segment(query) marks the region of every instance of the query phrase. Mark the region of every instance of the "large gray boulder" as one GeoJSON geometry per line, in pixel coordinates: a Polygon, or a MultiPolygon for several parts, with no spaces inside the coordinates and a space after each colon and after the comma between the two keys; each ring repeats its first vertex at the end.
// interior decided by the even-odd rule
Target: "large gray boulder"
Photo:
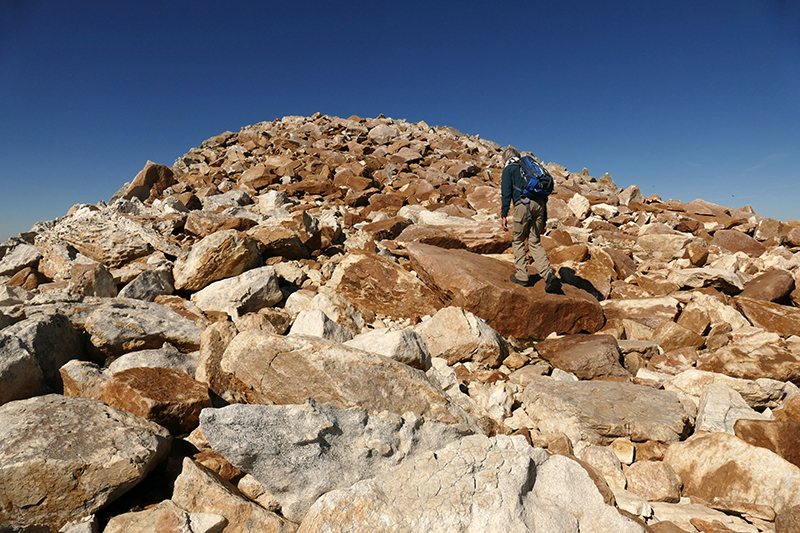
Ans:
{"type": "Polygon", "coordinates": [[[435,452],[429,452],[411,459],[368,480],[360,481],[348,489],[330,491],[322,497],[310,508],[297,533],[364,531],[441,533],[483,531],[554,533],[642,533],[643,529],[606,504],[586,471],[576,462],[561,456],[548,457],[543,450],[531,448],[522,437],[499,436],[492,438],[476,435],[462,438],[435,452]]]}
{"type": "Polygon", "coordinates": [[[96,400],[74,396],[47,395],[8,403],[0,408],[0,481],[3,489],[0,493],[0,522],[47,525],[54,531],[70,521],[92,514],[119,497],[142,480],[167,453],[171,444],[171,436],[166,429],[142,418],[110,407],[96,400]]]}
{"type": "Polygon", "coordinates": [[[300,522],[316,499],[330,490],[348,488],[359,480],[371,478],[381,472],[421,453],[438,449],[461,436],[453,426],[428,420],[409,412],[403,415],[385,412],[371,415],[359,408],[340,409],[331,404],[320,404],[312,400],[302,405],[270,406],[235,404],[219,409],[203,409],[200,420],[201,430],[212,447],[234,465],[256,478],[275,498],[281,505],[283,515],[294,522],[300,522]]]}

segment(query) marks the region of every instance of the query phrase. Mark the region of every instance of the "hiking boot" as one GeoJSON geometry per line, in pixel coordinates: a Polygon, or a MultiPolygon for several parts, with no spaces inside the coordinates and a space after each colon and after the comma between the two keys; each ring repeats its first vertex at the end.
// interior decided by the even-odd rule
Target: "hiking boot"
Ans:
{"type": "Polygon", "coordinates": [[[545,291],[548,293],[555,293],[559,292],[560,284],[559,280],[551,270],[548,276],[546,276],[545,283],[545,291]]]}
{"type": "Polygon", "coordinates": [[[518,284],[524,287],[528,287],[530,283],[526,280],[527,281],[522,281],[515,277],[515,275],[511,275],[509,279],[514,283],[518,284]]]}

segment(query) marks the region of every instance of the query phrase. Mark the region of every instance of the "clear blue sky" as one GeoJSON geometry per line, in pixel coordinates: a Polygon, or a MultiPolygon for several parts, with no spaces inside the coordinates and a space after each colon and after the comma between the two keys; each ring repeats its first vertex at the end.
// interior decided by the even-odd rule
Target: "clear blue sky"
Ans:
{"type": "Polygon", "coordinates": [[[751,204],[758,214],[783,220],[800,219],[800,2],[789,0],[551,1],[299,2],[180,0],[0,0],[0,242],[37,222],[63,216],[72,204],[105,201],[150,160],[167,165],[204,140],[227,130],[288,115],[385,116],[454,127],[464,132],[528,150],[577,172],[586,166],[594,177],[609,171],[618,186],[639,185],[645,193],[687,201],[700,198],[733,208],[751,204]]]}

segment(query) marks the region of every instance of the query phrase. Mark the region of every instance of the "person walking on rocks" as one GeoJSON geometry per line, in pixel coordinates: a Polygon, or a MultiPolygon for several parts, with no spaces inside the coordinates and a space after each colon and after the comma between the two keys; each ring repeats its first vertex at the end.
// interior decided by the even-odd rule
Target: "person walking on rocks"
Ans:
{"type": "Polygon", "coordinates": [[[512,245],[516,274],[511,274],[510,281],[523,286],[529,286],[528,260],[527,251],[529,250],[539,274],[545,281],[545,291],[550,292],[557,292],[558,281],[551,268],[548,256],[541,243],[540,237],[544,229],[547,218],[546,196],[531,200],[522,196],[523,180],[520,168],[520,153],[514,146],[508,146],[503,153],[505,164],[502,175],[501,188],[502,197],[501,216],[503,230],[508,231],[508,213],[513,201],[512,231],[512,245]],[[524,248],[527,239],[528,250],[524,248]]]}

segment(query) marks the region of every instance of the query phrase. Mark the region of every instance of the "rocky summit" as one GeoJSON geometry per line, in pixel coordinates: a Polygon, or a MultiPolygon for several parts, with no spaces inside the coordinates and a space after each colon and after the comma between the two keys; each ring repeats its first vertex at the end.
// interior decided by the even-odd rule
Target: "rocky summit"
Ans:
{"type": "Polygon", "coordinates": [[[106,203],[82,204],[0,245],[0,532],[133,533],[377,532],[706,533],[799,532],[800,515],[800,222],[768,219],[745,207],[736,210],[697,199],[687,203],[645,195],[635,186],[620,189],[611,179],[546,163],[556,182],[542,241],[560,281],[560,290],[549,294],[533,269],[529,288],[512,283],[511,235],[500,224],[501,145],[453,129],[385,118],[315,116],[289,116],[212,137],[168,166],[150,162],[106,203]]]}

